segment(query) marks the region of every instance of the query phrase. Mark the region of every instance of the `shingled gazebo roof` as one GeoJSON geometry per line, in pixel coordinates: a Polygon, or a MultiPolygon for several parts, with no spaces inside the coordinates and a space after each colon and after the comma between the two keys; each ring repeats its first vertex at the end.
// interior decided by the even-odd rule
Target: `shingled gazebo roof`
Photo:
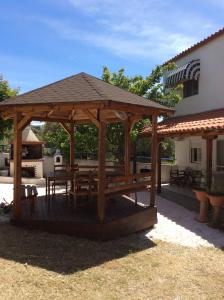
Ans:
{"type": "Polygon", "coordinates": [[[1,103],[0,102],[0,106],[11,105],[41,104],[58,103],[73,103],[91,101],[113,101],[121,103],[132,104],[150,107],[161,110],[169,111],[170,109],[155,102],[144,98],[122,89],[113,85],[107,83],[97,78],[83,72],[72,76],[39,88],[12,98],[6,100],[1,103]]]}
{"type": "Polygon", "coordinates": [[[98,112],[100,108],[105,110],[104,117],[110,122],[120,121],[119,112],[125,112],[134,118],[138,118],[138,116],[151,116],[153,113],[158,115],[162,113],[168,114],[172,114],[173,110],[159,104],[155,102],[139,96],[115,86],[107,83],[93,76],[83,73],[78,74],[50,84],[20,95],[6,100],[0,103],[0,111],[3,118],[14,118],[15,113],[19,112],[25,117],[30,120],[65,122],[87,123],[94,122],[97,126],[98,112]]]}

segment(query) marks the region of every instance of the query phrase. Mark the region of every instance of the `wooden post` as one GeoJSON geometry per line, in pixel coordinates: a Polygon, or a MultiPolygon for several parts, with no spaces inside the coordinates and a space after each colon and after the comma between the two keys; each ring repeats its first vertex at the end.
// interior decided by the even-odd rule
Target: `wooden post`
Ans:
{"type": "MultiPolygon", "coordinates": [[[[70,126],[70,165],[71,171],[74,164],[74,146],[75,142],[74,133],[74,123],[71,123],[70,126]]],[[[71,190],[74,194],[74,179],[72,175],[71,186],[71,190]]],[[[73,175],[73,172],[72,173],[73,175]]]]}
{"type": "Polygon", "coordinates": [[[162,144],[162,139],[158,139],[158,146],[157,150],[158,148],[157,159],[157,193],[161,193],[161,154],[162,146],[161,142],[162,144]]]}
{"type": "Polygon", "coordinates": [[[156,173],[157,155],[157,115],[155,114],[153,114],[151,119],[152,127],[151,146],[151,168],[152,172],[151,179],[150,201],[150,207],[154,207],[155,205],[155,200],[156,182],[156,173]]]}
{"type": "Polygon", "coordinates": [[[105,199],[106,179],[106,167],[105,158],[106,146],[105,142],[106,138],[106,124],[104,119],[103,118],[103,112],[101,109],[99,112],[99,121],[98,142],[98,181],[99,179],[98,188],[98,200],[97,204],[98,212],[98,216],[100,221],[103,222],[103,221],[105,217],[105,199]]]}
{"type": "Polygon", "coordinates": [[[127,120],[124,125],[125,129],[125,153],[124,158],[125,172],[125,176],[131,175],[130,174],[130,162],[131,158],[130,151],[130,122],[127,120]]]}
{"type": "Polygon", "coordinates": [[[204,139],[206,139],[206,167],[207,185],[209,190],[211,189],[212,177],[212,164],[213,154],[212,156],[213,150],[213,140],[218,137],[214,136],[205,136],[204,139]]]}
{"type": "Polygon", "coordinates": [[[22,147],[22,129],[19,129],[19,123],[22,118],[20,113],[16,113],[14,117],[14,144],[13,151],[14,171],[14,190],[13,195],[14,193],[13,202],[13,217],[16,221],[17,220],[21,217],[21,175],[22,147]]]}

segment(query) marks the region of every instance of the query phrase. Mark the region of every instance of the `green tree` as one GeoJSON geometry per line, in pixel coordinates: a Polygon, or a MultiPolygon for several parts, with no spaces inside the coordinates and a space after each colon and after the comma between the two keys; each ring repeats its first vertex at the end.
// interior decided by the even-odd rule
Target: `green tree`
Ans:
{"type": "MultiPolygon", "coordinates": [[[[69,136],[59,123],[50,123],[48,122],[44,124],[43,128],[40,132],[38,137],[42,140],[46,142],[45,147],[47,148],[51,148],[55,150],[60,149],[65,159],[69,160],[69,153],[70,149],[69,142],[69,136]]],[[[97,148],[97,144],[98,138],[97,128],[93,125],[77,125],[75,131],[75,154],[76,158],[79,157],[79,154],[84,153],[88,154],[95,153],[97,148]]]]}
{"type": "Polygon", "coordinates": [[[49,122],[48,122],[44,124],[43,128],[40,133],[39,138],[47,143],[44,144],[46,148],[60,149],[63,155],[67,158],[69,157],[69,137],[65,130],[61,127],[59,123],[49,122]]]}
{"type": "MultiPolygon", "coordinates": [[[[170,64],[166,66],[157,66],[152,70],[151,74],[145,77],[140,75],[130,76],[125,76],[125,70],[121,69],[117,72],[111,72],[108,67],[104,67],[103,70],[102,79],[108,83],[112,84],[119,87],[129,91],[133,93],[151,100],[168,107],[174,107],[180,99],[180,95],[178,93],[179,86],[168,90],[166,90],[164,85],[162,81],[162,77],[165,72],[171,70],[175,68],[175,64],[170,64]]],[[[123,151],[124,132],[120,124],[119,135],[119,140],[117,137],[117,124],[110,124],[108,130],[107,138],[112,146],[117,143],[117,139],[119,144],[117,148],[123,151]]],[[[136,123],[132,131],[133,151],[133,156],[135,156],[136,150],[136,143],[139,131],[145,126],[150,124],[149,119],[144,119],[136,123]]],[[[141,152],[147,151],[149,156],[150,152],[150,148],[147,144],[144,139],[140,139],[138,147],[138,151],[141,152]]],[[[172,149],[172,144],[169,148],[170,141],[167,141],[164,145],[164,149],[172,149]]]]}
{"type": "MultiPolygon", "coordinates": [[[[2,75],[1,77],[0,75],[0,102],[4,101],[5,100],[10,97],[17,95],[19,90],[17,89],[12,89],[9,85],[8,81],[3,79],[2,75]]],[[[10,120],[4,120],[0,118],[0,141],[4,139],[9,139],[11,135],[12,123],[12,121],[10,120]]]]}
{"type": "Polygon", "coordinates": [[[180,99],[180,97],[177,91],[180,88],[178,87],[167,90],[166,91],[163,83],[162,79],[164,72],[175,69],[175,64],[171,63],[165,66],[156,66],[148,76],[144,77],[140,75],[130,76],[125,75],[125,71],[122,67],[117,73],[115,72],[111,72],[108,67],[103,67],[102,79],[106,82],[114,85],[138,95],[159,103],[168,107],[174,107],[180,99]]]}

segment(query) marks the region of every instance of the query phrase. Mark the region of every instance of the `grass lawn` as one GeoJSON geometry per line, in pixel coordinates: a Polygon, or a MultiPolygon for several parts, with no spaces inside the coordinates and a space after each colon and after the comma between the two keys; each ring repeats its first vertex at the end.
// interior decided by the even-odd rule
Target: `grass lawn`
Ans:
{"type": "Polygon", "coordinates": [[[222,250],[211,248],[192,249],[159,241],[153,242],[145,238],[143,234],[136,234],[113,241],[105,242],[99,242],[60,235],[56,235],[35,231],[29,231],[13,227],[7,224],[0,224],[0,299],[108,299],[217,299],[224,299],[224,254],[222,250]]]}

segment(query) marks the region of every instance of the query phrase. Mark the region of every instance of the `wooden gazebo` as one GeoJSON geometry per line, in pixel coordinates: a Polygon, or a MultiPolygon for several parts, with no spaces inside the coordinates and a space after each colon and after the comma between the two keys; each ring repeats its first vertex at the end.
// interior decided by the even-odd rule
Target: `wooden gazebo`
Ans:
{"type": "Polygon", "coordinates": [[[14,123],[14,145],[13,149],[14,153],[14,202],[12,219],[15,224],[48,229],[54,229],[54,231],[66,231],[86,236],[103,237],[112,237],[130,232],[132,232],[153,226],[157,221],[157,214],[155,206],[157,139],[157,117],[161,114],[172,114],[172,110],[156,103],[116,87],[85,73],[81,73],[62,80],[12,98],[0,103],[0,112],[3,119],[13,119],[14,123]],[[39,215],[37,220],[34,217],[24,218],[23,205],[21,198],[21,160],[22,138],[22,130],[33,120],[53,122],[59,122],[68,133],[70,137],[70,166],[74,165],[74,128],[76,124],[86,124],[91,123],[95,124],[98,129],[99,142],[98,147],[98,178],[97,217],[92,223],[82,223],[82,221],[76,222],[72,219],[61,221],[51,219],[47,217],[42,221],[39,215]],[[129,134],[134,124],[143,117],[147,117],[151,119],[152,127],[151,145],[152,149],[152,161],[150,185],[150,205],[142,211],[135,211],[130,215],[119,215],[119,218],[110,220],[106,217],[105,210],[106,200],[111,194],[121,195],[140,190],[143,185],[139,183],[139,179],[142,179],[144,174],[132,175],[130,169],[130,141],[129,134]],[[113,122],[123,122],[125,129],[125,140],[124,175],[116,180],[120,184],[116,186],[108,186],[106,179],[105,141],[106,125],[113,122]]]}

